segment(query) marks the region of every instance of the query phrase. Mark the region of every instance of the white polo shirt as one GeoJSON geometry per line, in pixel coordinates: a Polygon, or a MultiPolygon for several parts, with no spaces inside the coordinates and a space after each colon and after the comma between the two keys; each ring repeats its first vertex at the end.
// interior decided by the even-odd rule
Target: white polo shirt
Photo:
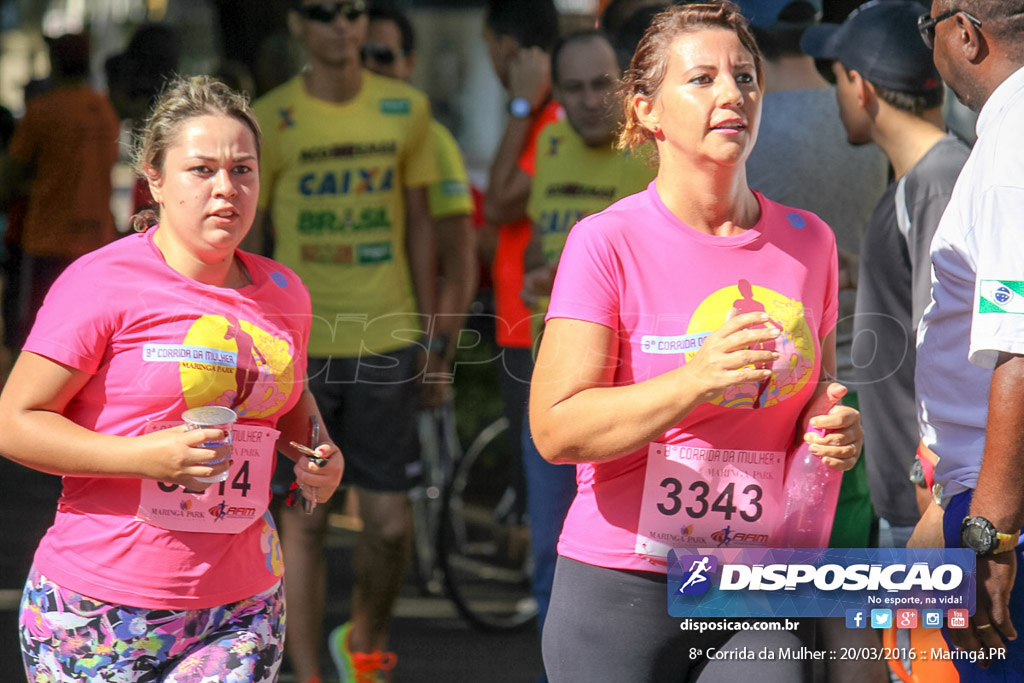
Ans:
{"type": "Polygon", "coordinates": [[[924,443],[941,457],[935,474],[948,496],[975,487],[984,449],[990,382],[999,351],[1024,355],[1024,67],[1010,76],[994,91],[981,110],[977,123],[978,140],[958,179],[932,243],[932,299],[923,316],[918,333],[916,384],[919,426],[924,443]]]}

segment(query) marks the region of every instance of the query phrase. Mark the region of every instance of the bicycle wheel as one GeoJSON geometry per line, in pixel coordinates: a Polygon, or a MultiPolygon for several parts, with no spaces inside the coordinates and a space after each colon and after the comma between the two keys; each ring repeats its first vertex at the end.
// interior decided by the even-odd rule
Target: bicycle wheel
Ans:
{"type": "Polygon", "coordinates": [[[525,511],[525,495],[510,484],[508,438],[508,421],[503,416],[486,427],[466,450],[448,483],[442,503],[438,556],[449,596],[462,616],[474,626],[484,631],[508,631],[526,627],[536,619],[537,609],[531,591],[532,560],[525,511]]]}
{"type": "Polygon", "coordinates": [[[419,411],[418,426],[421,450],[419,482],[409,493],[413,512],[413,551],[411,568],[416,586],[422,595],[440,595],[443,591],[440,566],[437,558],[438,546],[437,539],[443,490],[454,463],[458,461],[460,449],[455,431],[453,402],[449,400],[436,408],[419,411]]]}

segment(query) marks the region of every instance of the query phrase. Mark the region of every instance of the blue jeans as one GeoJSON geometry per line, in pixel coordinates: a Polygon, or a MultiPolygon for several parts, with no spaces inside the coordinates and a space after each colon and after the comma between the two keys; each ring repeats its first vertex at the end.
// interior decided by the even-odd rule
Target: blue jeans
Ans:
{"type": "Polygon", "coordinates": [[[894,526],[885,518],[879,518],[878,541],[878,547],[883,548],[906,548],[908,542],[915,528],[914,526],[894,526]]]}
{"type": "MultiPolygon", "coordinates": [[[[994,682],[1024,681],[1024,637],[1013,641],[1004,641],[1006,646],[1006,658],[989,660],[989,669],[983,669],[967,660],[953,660],[962,683],[967,683],[977,681],[994,682]]],[[[960,526],[962,521],[968,514],[973,491],[967,491],[956,495],[950,501],[946,508],[943,519],[943,533],[946,547],[954,548],[961,547],[960,538],[960,526]]],[[[1014,551],[1017,557],[1017,572],[1010,598],[1009,610],[1011,619],[1016,629],[1024,629],[1024,570],[1024,545],[1018,545],[1014,551]]],[[[943,634],[952,649],[947,629],[944,625],[943,634]]]]}
{"type": "Polygon", "coordinates": [[[542,630],[550,599],[557,556],[556,548],[565,517],[576,492],[576,468],[571,465],[554,465],[543,459],[533,442],[530,431],[528,418],[524,418],[522,436],[523,467],[526,479],[528,512],[534,566],[532,590],[538,605],[538,628],[542,630]]]}

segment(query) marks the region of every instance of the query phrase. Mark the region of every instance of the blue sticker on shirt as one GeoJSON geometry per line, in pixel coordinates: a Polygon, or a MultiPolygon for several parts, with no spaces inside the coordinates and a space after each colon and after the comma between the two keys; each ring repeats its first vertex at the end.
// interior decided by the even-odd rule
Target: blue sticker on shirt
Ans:
{"type": "Polygon", "coordinates": [[[793,228],[802,229],[806,226],[806,221],[800,214],[796,213],[791,213],[786,215],[793,228]]]}
{"type": "Polygon", "coordinates": [[[271,279],[280,287],[284,288],[288,286],[287,278],[280,272],[274,272],[270,274],[271,279]]]}

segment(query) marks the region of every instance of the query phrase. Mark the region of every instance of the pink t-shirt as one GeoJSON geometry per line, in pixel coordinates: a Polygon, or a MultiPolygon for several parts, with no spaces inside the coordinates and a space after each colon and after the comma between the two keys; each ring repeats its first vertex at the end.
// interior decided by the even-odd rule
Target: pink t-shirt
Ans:
{"type": "Polygon", "coordinates": [[[780,487],[785,454],[793,442],[797,422],[821,372],[820,342],[835,326],[837,315],[837,256],[833,231],[814,214],[776,204],[757,194],[762,216],[756,225],[739,236],[711,236],[686,226],[665,207],[652,182],[646,191],[628,197],[577,224],[570,233],[557,274],[547,319],[570,318],[607,326],[617,333],[619,365],[613,378],[616,385],[635,384],[682,366],[710,333],[735,314],[764,310],[783,332],[772,344],[780,354],[769,382],[739,386],[726,392],[720,401],[701,405],[655,441],[665,445],[649,456],[657,471],[648,476],[649,447],[604,464],[582,464],[577,467],[578,493],[567,516],[558,547],[561,555],[597,566],[665,572],[661,559],[666,547],[712,547],[731,544],[772,546],[765,528],[779,501],[766,493],[772,484],[780,487]],[[660,474],[663,466],[680,468],[684,476],[660,474]]]}
{"type": "MultiPolygon", "coordinates": [[[[239,290],[205,286],[169,268],[153,241],[154,227],[145,234],[129,236],[79,259],[65,271],[50,290],[24,349],[88,373],[92,377],[68,404],[64,416],[95,432],[126,436],[142,435],[152,423],[178,420],[185,409],[208,405],[226,405],[238,412],[239,422],[265,434],[297,403],[303,388],[311,313],[308,291],[290,269],[263,257],[238,251],[253,283],[239,290]]],[[[259,507],[192,505],[192,498],[170,490],[166,515],[189,519],[211,514],[223,518],[250,515],[252,522],[236,533],[173,531],[142,521],[138,515],[148,479],[63,477],[63,489],[55,520],[35,554],[35,568],[67,589],[104,601],[153,609],[200,609],[241,600],[272,587],[284,574],[278,537],[271,515],[259,507]]],[[[248,463],[251,443],[236,442],[234,460],[245,461],[226,484],[237,496],[254,495],[265,499],[273,464],[273,449],[248,463]]]]}

